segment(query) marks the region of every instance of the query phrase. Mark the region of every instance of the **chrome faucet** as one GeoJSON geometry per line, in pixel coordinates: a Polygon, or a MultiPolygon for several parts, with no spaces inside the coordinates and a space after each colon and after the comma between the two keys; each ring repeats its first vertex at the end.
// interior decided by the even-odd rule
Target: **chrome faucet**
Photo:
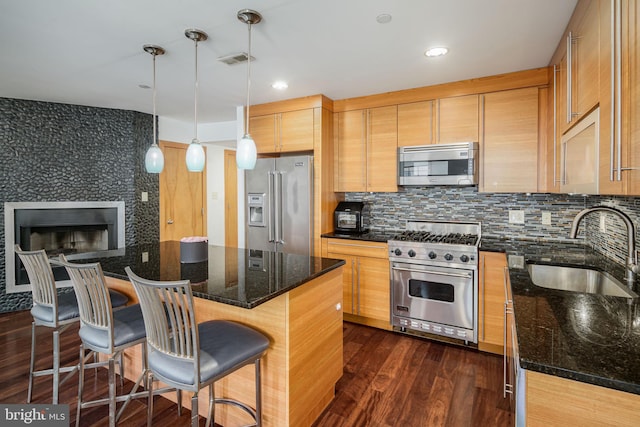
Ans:
{"type": "Polygon", "coordinates": [[[603,211],[617,215],[625,223],[627,230],[627,247],[628,251],[626,263],[626,267],[625,280],[631,285],[635,280],[636,274],[640,269],[638,265],[638,260],[635,241],[635,227],[631,219],[623,212],[614,208],[603,206],[594,206],[596,207],[587,208],[579,212],[574,218],[570,234],[570,238],[574,239],[576,238],[579,225],[584,216],[592,212],[599,211],[603,211]]]}

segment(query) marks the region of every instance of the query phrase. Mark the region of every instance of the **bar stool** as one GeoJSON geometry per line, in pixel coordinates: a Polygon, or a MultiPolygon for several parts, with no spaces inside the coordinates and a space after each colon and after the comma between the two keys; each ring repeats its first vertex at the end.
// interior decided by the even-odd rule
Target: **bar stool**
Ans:
{"type": "MultiPolygon", "coordinates": [[[[211,320],[196,324],[192,293],[189,280],[161,282],[144,279],[133,273],[129,266],[125,270],[134,287],[142,308],[147,334],[149,376],[179,389],[194,392],[191,401],[192,427],[198,426],[198,391],[208,385],[209,393],[209,410],[206,425],[215,419],[214,402],[231,404],[244,410],[254,418],[256,427],[261,425],[261,395],[260,364],[261,358],[269,346],[269,341],[267,337],[255,330],[235,322],[223,320],[211,320]],[[214,399],[214,382],[248,364],[255,364],[255,410],[243,403],[230,399],[214,399]]],[[[151,427],[153,414],[153,400],[149,399],[147,426],[151,427]]]]}
{"type": "Polygon", "coordinates": [[[76,426],[79,425],[81,409],[109,404],[109,425],[114,427],[131,398],[149,397],[147,392],[136,392],[146,376],[146,341],[144,321],[139,303],[114,311],[109,298],[109,292],[100,263],[77,264],[69,263],[62,254],[59,261],[66,269],[72,281],[79,308],[80,326],[79,335],[81,339],[80,352],[78,398],[76,426]],[[121,356],[122,351],[138,344],[142,344],[143,364],[143,371],[130,393],[123,395],[116,395],[115,374],[115,360],[121,356]],[[84,368],[92,368],[97,366],[108,366],[108,382],[109,398],[83,402],[84,368]],[[108,355],[107,361],[87,364],[83,362],[93,353],[108,355]],[[125,402],[116,415],[116,402],[125,402]],[[84,355],[85,348],[90,350],[89,356],[84,355]]]}
{"type": "MultiPolygon", "coordinates": [[[[19,257],[25,268],[31,285],[33,304],[31,311],[32,316],[30,365],[27,403],[31,402],[34,377],[53,375],[53,404],[58,404],[59,387],[78,369],[78,365],[64,367],[60,367],[60,333],[79,320],[79,312],[76,298],[73,292],[58,294],[52,269],[47,254],[43,249],[32,251],[23,251],[19,245],[14,245],[14,251],[19,257]],[[44,326],[53,329],[53,365],[51,369],[35,371],[36,326],[44,326]],[[70,373],[60,381],[60,373],[70,373]]],[[[112,307],[124,306],[128,301],[128,296],[115,291],[109,291],[112,307]]]]}

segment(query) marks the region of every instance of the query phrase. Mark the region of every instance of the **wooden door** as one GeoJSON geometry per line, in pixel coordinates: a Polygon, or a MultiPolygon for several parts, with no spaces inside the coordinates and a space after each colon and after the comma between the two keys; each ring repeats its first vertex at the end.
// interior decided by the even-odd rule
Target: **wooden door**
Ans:
{"type": "Polygon", "coordinates": [[[258,153],[272,153],[277,150],[276,145],[277,138],[276,115],[274,114],[268,114],[268,115],[252,117],[249,120],[249,132],[255,142],[258,153]]]}
{"type": "Polygon", "coordinates": [[[398,147],[407,146],[424,145],[433,143],[433,101],[418,102],[398,105],[397,116],[398,124],[398,138],[397,143],[398,147]]]}
{"type": "Polygon", "coordinates": [[[186,167],[185,158],[188,145],[184,144],[161,141],[160,146],[164,154],[165,160],[164,168],[159,178],[160,190],[160,241],[179,240],[183,237],[192,236],[206,236],[205,191],[206,168],[204,172],[189,172],[186,167]]]}
{"type": "Polygon", "coordinates": [[[481,143],[481,162],[482,180],[480,190],[486,192],[536,192],[538,188],[538,125],[539,121],[538,112],[538,88],[530,88],[502,91],[483,95],[483,137],[481,143]]]}
{"type": "Polygon", "coordinates": [[[366,164],[367,170],[367,191],[374,192],[397,192],[397,106],[383,107],[368,109],[367,154],[366,164]]]}
{"type": "Polygon", "coordinates": [[[329,251],[324,256],[329,258],[340,259],[344,260],[346,264],[344,265],[343,269],[343,312],[349,314],[356,314],[355,309],[355,293],[357,284],[355,282],[356,277],[355,272],[355,262],[353,257],[339,252],[333,252],[329,251]]]}
{"type": "Polygon", "coordinates": [[[479,276],[480,280],[479,299],[479,329],[478,338],[480,350],[492,352],[498,354],[502,354],[504,350],[504,304],[505,300],[504,283],[504,269],[507,265],[505,253],[480,252],[480,265],[479,276]]]}
{"type": "Polygon", "coordinates": [[[236,151],[226,150],[224,152],[225,167],[224,171],[225,183],[224,181],[225,201],[224,217],[225,223],[225,246],[230,247],[238,247],[238,206],[237,202],[238,198],[238,188],[236,157],[236,151]]]}
{"type": "Polygon", "coordinates": [[[468,95],[463,96],[439,99],[437,102],[436,116],[436,142],[441,143],[447,143],[479,141],[479,122],[478,95],[468,95]]]}
{"type": "Polygon", "coordinates": [[[314,110],[312,108],[296,111],[284,112],[279,115],[279,151],[284,152],[309,151],[314,149],[314,110]]]}
{"type": "Polygon", "coordinates": [[[339,192],[353,192],[366,191],[366,129],[365,110],[355,110],[337,113],[334,118],[336,127],[335,134],[336,142],[335,146],[334,177],[334,191],[339,192]]]}
{"type": "Polygon", "coordinates": [[[381,258],[357,257],[358,286],[359,290],[357,297],[358,314],[361,316],[382,321],[390,322],[390,268],[388,258],[380,259],[381,258]]]}
{"type": "MultiPolygon", "coordinates": [[[[573,112],[577,114],[574,120],[576,122],[588,113],[598,104],[600,84],[599,74],[600,66],[600,23],[599,14],[600,0],[588,0],[588,5],[572,36],[575,37],[572,47],[573,74],[572,78],[573,112]]],[[[609,35],[601,34],[609,41],[609,35]]]]}

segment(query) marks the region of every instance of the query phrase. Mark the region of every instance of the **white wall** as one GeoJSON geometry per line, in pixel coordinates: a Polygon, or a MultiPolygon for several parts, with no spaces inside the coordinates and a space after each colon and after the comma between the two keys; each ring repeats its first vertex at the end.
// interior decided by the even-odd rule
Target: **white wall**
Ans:
{"type": "MultiPolygon", "coordinates": [[[[224,166],[224,149],[235,150],[237,141],[243,136],[244,116],[244,107],[237,107],[237,121],[198,124],[198,138],[207,150],[206,168],[207,174],[206,180],[207,190],[206,200],[207,208],[207,233],[210,245],[224,245],[225,241],[224,228],[225,221],[224,166]]],[[[159,140],[189,144],[193,138],[193,123],[183,122],[167,118],[159,117],[158,128],[159,140]]],[[[245,238],[244,227],[244,171],[238,170],[238,246],[244,247],[245,238]]]]}

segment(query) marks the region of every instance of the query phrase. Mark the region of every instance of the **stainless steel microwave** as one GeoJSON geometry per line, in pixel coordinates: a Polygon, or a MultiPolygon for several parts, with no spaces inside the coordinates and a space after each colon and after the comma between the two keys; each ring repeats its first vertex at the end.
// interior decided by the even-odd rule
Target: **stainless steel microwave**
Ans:
{"type": "Polygon", "coordinates": [[[478,142],[460,142],[462,143],[439,144],[399,147],[398,152],[398,186],[437,186],[441,185],[456,186],[470,186],[478,184],[478,142]]]}

